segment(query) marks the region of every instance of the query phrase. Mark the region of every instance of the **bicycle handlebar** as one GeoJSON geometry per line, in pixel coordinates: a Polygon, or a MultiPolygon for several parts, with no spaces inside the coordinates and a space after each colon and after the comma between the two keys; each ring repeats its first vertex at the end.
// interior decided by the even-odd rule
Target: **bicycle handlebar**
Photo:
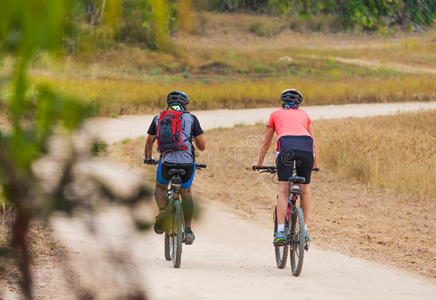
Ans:
{"type": "Polygon", "coordinates": [[[268,172],[273,174],[277,173],[277,168],[274,166],[266,166],[258,167],[254,165],[253,168],[252,166],[253,171],[263,171],[260,173],[264,172],[268,172]]]}
{"type": "MultiPolygon", "coordinates": [[[[258,167],[254,165],[253,165],[252,169],[254,170],[252,171],[259,171],[268,172],[273,174],[277,173],[277,167],[273,166],[266,166],[258,167]]],[[[317,172],[319,172],[320,169],[318,168],[313,168],[312,171],[317,172]]]]}
{"type": "MultiPolygon", "coordinates": [[[[144,159],[143,163],[145,164],[154,165],[158,165],[160,162],[160,160],[156,160],[152,158],[152,159],[147,161],[147,160],[144,159]]],[[[207,168],[207,164],[197,164],[196,162],[196,168],[207,168]]]]}
{"type": "Polygon", "coordinates": [[[153,158],[150,160],[148,160],[144,159],[143,164],[154,165],[158,165],[160,162],[160,160],[156,160],[153,158]]]}

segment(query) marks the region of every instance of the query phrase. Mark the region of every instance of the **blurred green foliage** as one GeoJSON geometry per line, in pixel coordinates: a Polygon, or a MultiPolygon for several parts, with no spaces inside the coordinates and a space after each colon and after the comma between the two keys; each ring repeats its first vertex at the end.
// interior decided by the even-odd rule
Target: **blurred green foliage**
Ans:
{"type": "MultiPolygon", "coordinates": [[[[3,197],[1,213],[6,205],[14,210],[13,233],[11,243],[22,277],[20,281],[24,297],[32,300],[32,278],[30,270],[30,261],[26,237],[31,220],[37,216],[43,219],[48,217],[52,211],[60,209],[66,211],[70,208],[62,192],[67,180],[60,179],[59,188],[51,194],[41,193],[40,181],[32,169],[33,163],[48,151],[48,142],[56,130],[71,132],[79,127],[85,119],[92,114],[92,107],[72,98],[65,98],[53,92],[48,86],[40,85],[36,87],[36,94],[29,96],[30,79],[27,75],[30,63],[42,52],[55,53],[63,48],[62,42],[68,29],[68,18],[72,2],[65,0],[13,0],[15,1],[0,1],[0,61],[7,56],[13,63],[12,71],[2,74],[3,78],[0,82],[0,91],[9,88],[8,97],[0,99],[2,106],[8,108],[8,122],[11,128],[6,131],[0,131],[0,188],[3,197]]],[[[116,7],[109,5],[108,10],[116,11],[116,7]]],[[[66,178],[71,174],[65,170],[66,178]]]]}
{"type": "Polygon", "coordinates": [[[332,15],[342,21],[344,29],[351,29],[355,27],[360,27],[367,30],[371,30],[392,25],[393,24],[405,25],[413,23],[419,25],[431,25],[436,17],[436,0],[195,0],[196,7],[217,10],[246,10],[248,9],[260,12],[279,13],[290,16],[306,19],[318,15],[332,15]]]}
{"type": "MultiPolygon", "coordinates": [[[[64,39],[64,46],[72,53],[110,46],[118,42],[130,43],[153,49],[167,51],[171,48],[169,36],[180,30],[191,32],[198,30],[196,24],[201,21],[193,12],[194,9],[203,9],[223,11],[252,11],[282,15],[289,19],[291,29],[300,27],[298,22],[307,24],[309,29],[315,31],[323,30],[323,24],[328,23],[335,31],[342,30],[378,30],[385,34],[392,25],[399,25],[408,30],[412,24],[430,26],[436,16],[436,0],[294,0],[71,0],[70,5],[69,21],[64,39]]],[[[13,32],[9,37],[11,47],[19,37],[13,32]]]]}
{"type": "Polygon", "coordinates": [[[79,49],[84,50],[92,44],[92,50],[96,48],[101,48],[116,42],[123,42],[143,45],[151,49],[168,50],[169,46],[169,38],[170,34],[175,32],[177,25],[177,16],[178,0],[172,0],[72,0],[69,28],[69,43],[73,45],[74,53],[79,49]],[[108,31],[107,19],[111,25],[108,31]]]}
{"type": "MultiPolygon", "coordinates": [[[[78,127],[86,117],[90,115],[91,108],[74,99],[66,99],[54,93],[46,86],[37,87],[37,97],[28,98],[29,80],[27,73],[29,64],[38,52],[55,52],[62,49],[62,41],[67,26],[66,22],[70,3],[66,0],[53,1],[47,0],[18,0],[14,1],[1,1],[0,6],[0,38],[1,60],[5,54],[12,58],[14,62],[14,69],[5,79],[11,83],[12,91],[8,99],[1,99],[6,102],[9,111],[8,115],[12,130],[6,134],[1,134],[0,141],[2,157],[9,157],[9,164],[29,173],[32,162],[44,153],[45,145],[57,124],[68,130],[72,130],[78,127]]],[[[0,179],[1,184],[7,186],[9,177],[3,173],[0,179]]],[[[5,86],[0,86],[3,91],[5,86]]],[[[7,188],[5,195],[8,197],[7,188]]],[[[5,165],[0,165],[1,169],[5,165]]]]}

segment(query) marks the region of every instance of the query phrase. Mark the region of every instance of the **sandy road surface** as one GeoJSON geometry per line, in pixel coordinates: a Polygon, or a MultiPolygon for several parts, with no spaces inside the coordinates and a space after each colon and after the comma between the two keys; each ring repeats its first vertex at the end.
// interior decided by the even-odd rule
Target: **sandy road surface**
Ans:
{"type": "MultiPolygon", "coordinates": [[[[139,286],[144,287],[151,299],[269,299],[283,296],[309,299],[433,299],[436,294],[436,285],[422,278],[360,259],[347,257],[334,252],[317,249],[315,244],[306,256],[302,275],[297,278],[291,276],[289,267],[284,270],[277,269],[274,262],[270,220],[260,220],[256,223],[233,214],[224,207],[214,203],[212,198],[203,203],[202,218],[194,223],[197,238],[193,246],[184,246],[181,269],[175,270],[163,257],[163,237],[150,232],[142,235],[135,233],[125,212],[120,208],[106,210],[93,222],[97,236],[91,236],[82,222],[59,218],[53,219],[55,233],[70,254],[72,265],[84,285],[104,291],[102,298],[113,297],[115,291],[125,291],[139,286]],[[92,268],[96,261],[105,261],[111,253],[123,253],[115,267],[107,264],[97,264],[92,268]],[[129,275],[127,280],[116,274],[125,270],[129,275]],[[108,254],[107,245],[112,249],[108,254]]],[[[306,107],[313,119],[390,114],[398,110],[435,109],[436,103],[352,105],[320,107],[306,107]]],[[[101,119],[92,121],[91,129],[107,142],[111,142],[142,135],[152,116],[130,116],[117,119],[101,119]]],[[[230,126],[242,122],[249,124],[265,120],[265,116],[273,109],[258,109],[246,111],[214,111],[196,112],[206,129],[221,126],[230,126]]],[[[75,299],[72,288],[60,282],[62,272],[50,266],[37,271],[35,283],[37,299],[75,299]]],[[[128,175],[133,172],[128,167],[117,166],[116,183],[122,187],[132,182],[128,175]]],[[[7,299],[16,297],[15,293],[6,292],[7,299]]]]}
{"type": "MultiPolygon", "coordinates": [[[[349,117],[363,117],[394,114],[400,112],[412,111],[422,109],[436,109],[436,102],[428,102],[426,103],[414,102],[408,103],[353,104],[341,105],[311,106],[302,107],[310,114],[312,120],[325,119],[333,119],[349,117]]],[[[109,143],[120,141],[127,138],[136,138],[145,134],[153,117],[152,115],[131,115],[129,116],[122,116],[118,119],[108,118],[100,118],[94,119],[88,123],[86,127],[88,131],[100,139],[109,143]]],[[[198,117],[201,122],[203,129],[207,130],[219,127],[232,127],[236,124],[252,125],[258,122],[266,122],[269,115],[275,108],[259,108],[255,109],[233,110],[223,110],[193,111],[198,117]]]]}
{"type": "MultiPolygon", "coordinates": [[[[127,241],[131,242],[129,260],[136,262],[136,270],[135,281],[144,286],[150,299],[272,299],[280,297],[295,297],[302,299],[432,299],[436,293],[436,286],[408,274],[360,259],[352,258],[330,251],[325,251],[312,247],[306,256],[302,275],[298,278],[291,276],[289,267],[283,270],[276,269],[273,256],[272,234],[266,219],[257,223],[234,215],[225,208],[211,202],[205,202],[208,207],[203,210],[203,218],[195,223],[197,238],[193,246],[184,246],[181,269],[173,269],[171,263],[163,259],[163,238],[150,232],[144,235],[132,235],[128,229],[130,225],[119,211],[109,211],[96,223],[102,235],[111,240],[111,245],[118,245],[121,250],[127,241]]],[[[101,250],[98,245],[84,241],[84,235],[78,233],[69,221],[58,220],[56,224],[57,232],[68,238],[63,240],[77,256],[75,260],[81,264],[89,264],[95,254],[101,250]]],[[[120,284],[115,280],[98,283],[101,288],[110,289],[112,284],[120,284]]]]}

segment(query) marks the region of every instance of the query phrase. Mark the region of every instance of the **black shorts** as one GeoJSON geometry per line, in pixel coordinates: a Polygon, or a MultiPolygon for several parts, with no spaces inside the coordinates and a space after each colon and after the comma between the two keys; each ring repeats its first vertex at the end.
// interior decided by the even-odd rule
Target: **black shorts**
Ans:
{"type": "Polygon", "coordinates": [[[276,164],[278,172],[278,181],[288,181],[288,178],[292,176],[294,166],[293,161],[295,160],[297,161],[296,166],[297,176],[305,177],[305,184],[310,183],[312,168],[313,168],[314,160],[313,153],[308,151],[294,150],[282,150],[278,155],[276,160],[276,164]]]}
{"type": "Polygon", "coordinates": [[[188,188],[191,186],[195,172],[195,165],[193,164],[184,164],[168,163],[164,162],[158,167],[157,174],[157,180],[162,184],[168,184],[171,179],[168,173],[170,169],[181,169],[185,170],[185,175],[181,176],[182,182],[182,188],[188,188]]]}

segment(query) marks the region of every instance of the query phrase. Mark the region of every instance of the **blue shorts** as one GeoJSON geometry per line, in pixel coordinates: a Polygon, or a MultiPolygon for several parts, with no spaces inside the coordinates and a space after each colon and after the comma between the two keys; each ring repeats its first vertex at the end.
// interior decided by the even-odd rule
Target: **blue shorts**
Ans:
{"type": "Polygon", "coordinates": [[[156,174],[156,181],[163,185],[168,185],[171,179],[168,174],[169,169],[175,168],[178,169],[184,169],[185,171],[185,175],[181,177],[182,181],[182,183],[181,188],[186,189],[190,188],[194,179],[195,172],[196,168],[195,163],[193,164],[174,164],[160,163],[158,166],[156,174]]]}

